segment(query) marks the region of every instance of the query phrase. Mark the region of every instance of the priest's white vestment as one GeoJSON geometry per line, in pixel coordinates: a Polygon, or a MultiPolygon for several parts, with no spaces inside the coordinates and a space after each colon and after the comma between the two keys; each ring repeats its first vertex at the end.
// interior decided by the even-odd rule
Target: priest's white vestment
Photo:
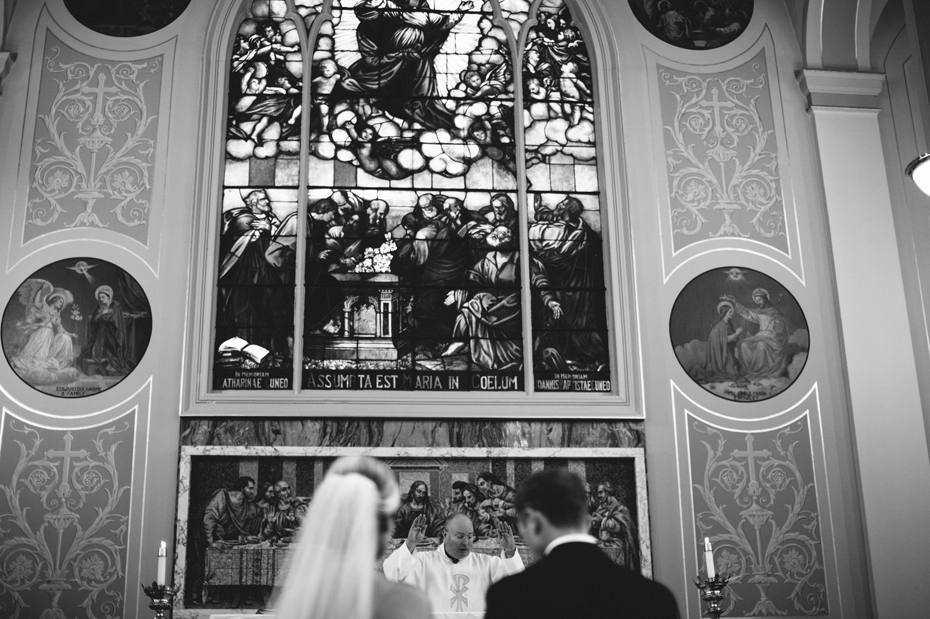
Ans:
{"type": "Polygon", "coordinates": [[[473,552],[455,563],[446,554],[442,545],[432,551],[418,551],[411,555],[405,544],[401,544],[383,563],[384,574],[389,580],[403,582],[419,589],[427,594],[434,612],[476,612],[485,610],[485,595],[490,585],[503,577],[517,573],[525,568],[518,551],[512,558],[505,558],[503,549],[500,557],[473,552]]]}

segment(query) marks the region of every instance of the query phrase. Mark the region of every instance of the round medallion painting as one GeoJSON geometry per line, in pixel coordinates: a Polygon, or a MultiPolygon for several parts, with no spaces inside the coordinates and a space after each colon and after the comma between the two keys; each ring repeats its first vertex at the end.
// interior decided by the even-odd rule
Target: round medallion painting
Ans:
{"type": "Polygon", "coordinates": [[[768,399],[787,389],[799,376],[807,360],[809,344],[809,333],[804,313],[791,293],[774,279],[751,269],[734,267],[711,270],[693,279],[680,293],[673,307],[670,320],[670,337],[677,357],[683,368],[698,385],[717,396],[734,401],[756,401],[768,399]]]}
{"type": "Polygon", "coordinates": [[[33,388],[53,396],[71,398],[89,396],[106,390],[123,380],[140,361],[148,345],[152,328],[150,305],[139,283],[123,269],[106,261],[88,258],[75,258],[54,263],[40,269],[22,283],[7,304],[0,327],[0,337],[6,358],[15,373],[33,388]]]}
{"type": "Polygon", "coordinates": [[[729,43],[739,36],[746,28],[751,18],[753,10],[753,0],[629,0],[631,8],[642,25],[656,37],[675,46],[687,49],[710,49],[720,47],[729,43]]]}
{"type": "Polygon", "coordinates": [[[143,35],[156,31],[173,22],[189,6],[190,0],[64,0],[65,5],[74,18],[83,25],[95,31],[109,36],[128,37],[143,35]]]}

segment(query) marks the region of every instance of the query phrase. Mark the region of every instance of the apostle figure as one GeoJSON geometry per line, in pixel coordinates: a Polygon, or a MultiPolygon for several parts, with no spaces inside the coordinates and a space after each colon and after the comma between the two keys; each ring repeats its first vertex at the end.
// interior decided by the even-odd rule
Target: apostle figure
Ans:
{"type": "Polygon", "coordinates": [[[274,485],[275,500],[265,513],[262,534],[262,539],[271,541],[272,543],[285,544],[290,543],[299,526],[302,519],[306,512],[306,504],[302,501],[291,497],[290,485],[282,479],[274,485]]]}
{"type": "MultiPolygon", "coordinates": [[[[483,259],[467,272],[468,287],[448,292],[445,301],[447,305],[455,304],[459,311],[453,330],[454,341],[443,351],[443,356],[452,356],[468,351],[472,363],[483,369],[516,371],[522,368],[522,353],[521,299],[519,284],[520,271],[516,242],[511,228],[497,225],[484,239],[488,251],[483,259]]],[[[530,273],[533,287],[556,320],[562,313],[562,309],[552,293],[543,265],[537,260],[530,257],[530,273]]]]}
{"type": "Polygon", "coordinates": [[[723,295],[723,299],[734,304],[736,312],[745,320],[759,325],[759,330],[754,334],[739,341],[737,345],[736,356],[742,374],[746,379],[755,380],[765,378],[778,378],[784,373],[788,363],[788,326],[786,320],[779,310],[771,305],[769,293],[763,288],[755,288],[752,293],[752,300],[758,306],[754,309],[746,308],[729,295],[723,295]]]}
{"type": "Polygon", "coordinates": [[[561,320],[534,317],[534,327],[545,325],[550,330],[542,339],[537,362],[547,369],[566,371],[570,366],[593,370],[602,369],[608,358],[606,344],[602,336],[606,333],[606,312],[603,273],[603,261],[599,239],[582,217],[584,206],[576,197],[568,196],[551,209],[543,205],[540,196],[535,194],[535,223],[529,227],[530,254],[544,265],[554,293],[562,307],[561,320]]]}
{"type": "Polygon", "coordinates": [[[419,124],[429,129],[452,128],[454,113],[443,105],[439,98],[434,61],[453,29],[473,5],[472,0],[463,0],[457,10],[448,12],[433,12],[426,0],[361,0],[354,9],[359,22],[356,35],[361,58],[347,69],[351,77],[341,80],[334,90],[334,95],[344,97],[369,97],[382,109],[398,119],[419,124]]]}
{"type": "Polygon", "coordinates": [[[467,245],[457,233],[444,209],[448,197],[426,193],[420,196],[413,212],[417,218],[416,227],[410,257],[414,263],[410,271],[410,283],[414,290],[411,311],[407,318],[410,326],[421,340],[443,342],[452,337],[456,311],[445,304],[444,300],[448,290],[463,287],[470,258],[467,245]]]}
{"type": "Polygon", "coordinates": [[[505,576],[524,570],[524,564],[516,548],[511,527],[501,522],[498,529],[502,548],[502,556],[494,556],[472,552],[471,546],[475,536],[473,522],[465,515],[460,513],[452,516],[446,521],[442,545],[431,551],[416,551],[417,544],[425,538],[426,518],[421,515],[415,520],[405,543],[398,547],[384,562],[384,573],[389,580],[404,582],[425,591],[435,612],[482,612],[485,607],[485,593],[490,585],[505,576]]]}
{"type": "Polygon", "coordinates": [[[437,537],[442,530],[443,520],[429,496],[429,488],[425,482],[419,480],[412,483],[409,490],[403,499],[395,517],[394,531],[393,538],[406,538],[414,521],[421,515],[426,518],[426,537],[437,537]]]}
{"type": "Polygon", "coordinates": [[[255,481],[250,477],[244,476],[238,478],[231,489],[220,489],[216,491],[204,510],[203,527],[207,543],[212,546],[218,546],[224,543],[257,543],[262,514],[261,510],[253,501],[256,491],[255,481]]]}
{"type": "Polygon", "coordinates": [[[515,527],[515,511],[514,506],[515,490],[490,472],[483,472],[478,475],[477,484],[485,498],[481,505],[486,512],[497,521],[503,521],[510,525],[515,527]]]}
{"type": "Polygon", "coordinates": [[[266,255],[281,223],[273,211],[270,199],[265,190],[254,190],[244,197],[244,206],[231,208],[223,213],[220,249],[218,324],[251,343],[273,348],[275,343],[283,349],[285,342],[272,342],[272,336],[259,325],[290,324],[289,313],[293,304],[284,301],[282,294],[290,294],[281,284],[287,283],[283,277],[283,273],[266,255]]]}
{"type": "Polygon", "coordinates": [[[639,555],[635,532],[635,526],[628,508],[622,504],[616,496],[616,488],[611,482],[607,481],[598,484],[597,495],[599,504],[591,519],[591,531],[597,537],[601,546],[621,549],[618,557],[626,568],[639,570],[639,555]]]}

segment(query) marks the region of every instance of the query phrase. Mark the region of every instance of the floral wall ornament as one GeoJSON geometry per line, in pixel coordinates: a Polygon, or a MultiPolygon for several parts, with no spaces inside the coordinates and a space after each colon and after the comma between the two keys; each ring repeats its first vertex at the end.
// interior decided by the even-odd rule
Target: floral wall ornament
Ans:
{"type": "Polygon", "coordinates": [[[689,429],[697,539],[710,537],[715,551],[715,567],[719,573],[730,574],[728,615],[745,616],[828,615],[826,580],[808,420],[805,415],[782,427],[760,432],[737,432],[717,428],[692,418],[689,429]]]}
{"type": "Polygon", "coordinates": [[[666,153],[671,210],[670,217],[676,249],[702,239],[735,237],[758,240],[783,250],[787,248],[784,206],[778,168],[778,157],[765,62],[761,53],[749,63],[731,72],[707,76],[689,75],[659,66],[666,153]]]}
{"type": "Polygon", "coordinates": [[[107,427],[68,431],[39,429],[11,417],[4,421],[4,435],[9,437],[2,446],[0,504],[0,612],[11,619],[38,617],[55,619],[79,615],[92,619],[110,619],[122,616],[125,583],[126,541],[129,508],[128,483],[121,483],[120,473],[131,469],[133,422],[117,420],[107,427]]]}
{"type": "Polygon", "coordinates": [[[163,62],[161,56],[130,62],[104,62],[79,55],[49,34],[40,92],[40,108],[46,111],[38,115],[26,219],[26,240],[40,234],[42,229],[91,227],[118,230],[144,241],[145,232],[131,230],[148,224],[152,186],[151,180],[157,125],[157,101],[163,62]]]}

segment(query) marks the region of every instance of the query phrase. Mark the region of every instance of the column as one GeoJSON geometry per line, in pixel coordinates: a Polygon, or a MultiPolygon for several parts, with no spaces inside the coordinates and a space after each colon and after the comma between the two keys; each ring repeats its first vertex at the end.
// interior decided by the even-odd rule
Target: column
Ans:
{"type": "Polygon", "coordinates": [[[845,359],[864,520],[874,606],[878,617],[902,618],[926,616],[930,598],[927,576],[930,571],[930,460],[918,387],[918,377],[907,312],[904,286],[878,120],[878,98],[885,78],[880,74],[804,70],[798,77],[809,100],[821,168],[834,265],[838,308],[845,359]]]}

